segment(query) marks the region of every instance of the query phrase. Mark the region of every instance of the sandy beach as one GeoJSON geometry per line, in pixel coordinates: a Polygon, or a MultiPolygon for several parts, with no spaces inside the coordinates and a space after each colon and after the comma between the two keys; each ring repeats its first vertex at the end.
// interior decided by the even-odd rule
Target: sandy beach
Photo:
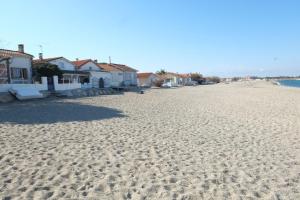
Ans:
{"type": "Polygon", "coordinates": [[[0,198],[7,200],[12,199],[130,199],[138,200],[147,199],[257,199],[300,199],[300,89],[276,86],[264,81],[252,81],[227,84],[222,84],[171,89],[157,89],[147,90],[143,95],[131,92],[120,95],[103,96],[71,99],[52,99],[0,105],[0,198]]]}

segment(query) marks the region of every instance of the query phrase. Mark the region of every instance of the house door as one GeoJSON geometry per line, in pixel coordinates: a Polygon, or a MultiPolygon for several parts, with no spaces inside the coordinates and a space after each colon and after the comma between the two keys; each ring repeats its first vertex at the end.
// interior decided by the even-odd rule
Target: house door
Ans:
{"type": "Polygon", "coordinates": [[[54,82],[53,77],[47,77],[48,86],[48,90],[50,91],[54,91],[55,87],[54,89],[54,82]]]}
{"type": "Polygon", "coordinates": [[[104,88],[104,80],[105,79],[101,78],[99,80],[99,88],[104,88]]]}

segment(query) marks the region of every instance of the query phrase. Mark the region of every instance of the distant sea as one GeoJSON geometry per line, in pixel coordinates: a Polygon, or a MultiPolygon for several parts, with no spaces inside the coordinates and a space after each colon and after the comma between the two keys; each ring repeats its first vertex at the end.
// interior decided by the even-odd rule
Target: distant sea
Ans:
{"type": "Polygon", "coordinates": [[[280,85],[292,87],[299,87],[300,89],[300,80],[279,80],[278,83],[279,81],[280,85]]]}

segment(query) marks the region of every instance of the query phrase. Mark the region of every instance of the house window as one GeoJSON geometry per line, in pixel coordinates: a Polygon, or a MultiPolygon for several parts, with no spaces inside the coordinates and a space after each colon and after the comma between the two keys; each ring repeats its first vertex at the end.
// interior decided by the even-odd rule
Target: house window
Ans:
{"type": "Polygon", "coordinates": [[[28,73],[26,68],[11,68],[11,78],[14,79],[23,79],[21,80],[25,79],[28,79],[28,73]]]}

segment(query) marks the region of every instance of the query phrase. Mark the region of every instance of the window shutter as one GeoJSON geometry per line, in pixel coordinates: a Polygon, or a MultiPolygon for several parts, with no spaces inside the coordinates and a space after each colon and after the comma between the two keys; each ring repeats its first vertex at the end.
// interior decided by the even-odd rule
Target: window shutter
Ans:
{"type": "Polygon", "coordinates": [[[23,79],[28,79],[28,74],[27,69],[22,69],[23,79]]]}

